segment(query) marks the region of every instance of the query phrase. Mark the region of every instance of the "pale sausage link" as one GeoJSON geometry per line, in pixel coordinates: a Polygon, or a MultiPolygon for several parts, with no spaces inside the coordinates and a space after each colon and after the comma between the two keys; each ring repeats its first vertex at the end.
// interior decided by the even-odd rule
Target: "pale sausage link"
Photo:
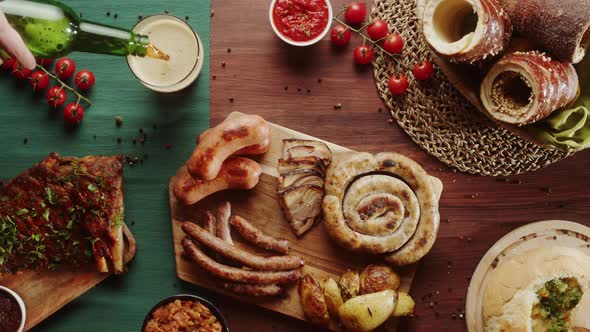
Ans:
{"type": "Polygon", "coordinates": [[[182,244],[185,254],[202,268],[218,278],[236,282],[256,284],[284,284],[296,282],[301,277],[301,273],[299,269],[295,270],[278,272],[260,271],[250,271],[221,264],[208,257],[190,238],[186,237],[182,240],[182,244]]]}
{"type": "Polygon", "coordinates": [[[263,249],[279,253],[288,254],[290,242],[286,240],[280,240],[264,233],[253,225],[243,218],[238,216],[232,216],[230,223],[234,228],[246,241],[263,249]]]}

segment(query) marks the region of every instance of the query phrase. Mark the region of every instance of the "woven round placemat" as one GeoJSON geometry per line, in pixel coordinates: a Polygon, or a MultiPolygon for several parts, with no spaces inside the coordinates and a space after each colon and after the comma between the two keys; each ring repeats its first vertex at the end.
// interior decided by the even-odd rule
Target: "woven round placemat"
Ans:
{"type": "Polygon", "coordinates": [[[481,113],[456,90],[440,70],[436,70],[434,78],[426,83],[415,82],[411,69],[420,59],[430,59],[430,52],[424,40],[416,13],[416,5],[414,0],[376,0],[371,13],[371,18],[383,18],[393,30],[403,36],[405,44],[403,56],[394,59],[378,51],[373,66],[376,85],[381,97],[390,110],[391,115],[409,136],[421,147],[444,163],[461,171],[481,175],[506,176],[533,171],[551,164],[568,156],[567,152],[544,148],[523,139],[494,123],[481,113]],[[400,97],[393,97],[388,90],[388,80],[391,74],[404,72],[409,81],[408,93],[400,97]]]}

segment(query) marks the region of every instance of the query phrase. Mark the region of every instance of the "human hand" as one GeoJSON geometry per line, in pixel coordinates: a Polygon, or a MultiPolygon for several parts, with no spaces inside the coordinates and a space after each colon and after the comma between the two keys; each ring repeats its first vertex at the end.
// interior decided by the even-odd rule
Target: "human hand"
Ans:
{"type": "Polygon", "coordinates": [[[35,59],[24,43],[22,39],[19,35],[9,24],[3,12],[0,10],[0,48],[4,49],[7,52],[24,66],[29,69],[34,69],[36,64],[35,59]]]}

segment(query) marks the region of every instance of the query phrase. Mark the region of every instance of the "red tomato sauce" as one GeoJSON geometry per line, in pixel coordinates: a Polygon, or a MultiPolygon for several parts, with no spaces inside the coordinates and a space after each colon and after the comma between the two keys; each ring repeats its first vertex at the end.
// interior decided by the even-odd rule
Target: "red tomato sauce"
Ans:
{"type": "Polygon", "coordinates": [[[277,0],[273,9],[273,20],[276,27],[282,35],[294,41],[308,41],[314,39],[324,31],[329,22],[329,14],[327,5],[325,0],[277,0]]]}

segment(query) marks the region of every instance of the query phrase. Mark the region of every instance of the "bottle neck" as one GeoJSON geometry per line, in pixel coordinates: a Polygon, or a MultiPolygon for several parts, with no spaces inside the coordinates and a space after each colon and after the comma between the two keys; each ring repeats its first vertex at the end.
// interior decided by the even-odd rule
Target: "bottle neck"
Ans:
{"type": "Polygon", "coordinates": [[[115,27],[99,24],[84,20],[80,20],[77,33],[75,40],[74,50],[82,52],[117,55],[122,56],[131,55],[143,57],[147,54],[149,41],[147,36],[137,34],[131,31],[115,27]]]}

